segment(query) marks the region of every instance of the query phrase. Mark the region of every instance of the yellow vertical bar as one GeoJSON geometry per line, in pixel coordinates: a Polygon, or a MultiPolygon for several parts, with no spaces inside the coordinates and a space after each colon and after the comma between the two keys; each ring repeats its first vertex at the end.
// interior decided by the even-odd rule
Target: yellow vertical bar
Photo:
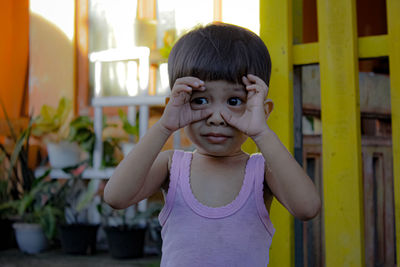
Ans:
{"type": "Polygon", "coordinates": [[[400,263],[400,74],[400,21],[398,17],[400,13],[400,1],[396,0],[387,0],[388,37],[390,77],[391,91],[391,105],[392,127],[393,165],[394,188],[395,208],[396,243],[397,264],[399,267],[400,263]]]}
{"type": "Polygon", "coordinates": [[[363,221],[361,160],[359,95],[358,80],[358,58],[356,12],[356,0],[318,0],[317,4],[318,12],[318,25],[321,86],[321,104],[323,155],[323,173],[325,228],[326,256],[326,267],[349,266],[364,266],[363,231],[363,221]]]}
{"type": "MultiPolygon", "coordinates": [[[[275,109],[271,114],[268,123],[278,136],[289,151],[293,153],[294,146],[293,125],[293,77],[292,48],[293,41],[292,32],[292,0],[260,0],[260,35],[266,44],[271,55],[272,63],[272,72],[269,97],[272,98],[275,104],[275,109]]],[[[293,218],[284,207],[274,200],[271,210],[271,219],[276,228],[276,232],[274,236],[270,253],[270,266],[285,267],[294,265],[294,222],[293,218]]]]}
{"type": "Polygon", "coordinates": [[[292,14],[293,34],[293,44],[301,44],[303,41],[303,0],[292,0],[293,5],[292,8],[293,16],[292,14]]]}

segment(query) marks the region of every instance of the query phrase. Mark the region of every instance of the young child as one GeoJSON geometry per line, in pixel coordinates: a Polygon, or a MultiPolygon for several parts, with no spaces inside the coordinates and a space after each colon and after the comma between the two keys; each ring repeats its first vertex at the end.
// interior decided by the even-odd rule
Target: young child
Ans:
{"type": "Polygon", "coordinates": [[[308,220],[316,216],[320,209],[320,198],[311,180],[293,158],[267,124],[266,120],[273,108],[273,102],[267,98],[271,66],[269,53],[262,40],[255,34],[246,29],[229,24],[218,23],[197,28],[184,35],[172,49],[168,63],[170,82],[172,90],[169,101],[160,120],[154,125],[116,169],[105,188],[104,199],[115,208],[125,208],[150,196],[162,187],[165,193],[166,204],[159,216],[163,241],[161,266],[185,267],[190,266],[239,266],[248,267],[267,266],[269,259],[269,248],[275,231],[269,217],[269,210],[273,196],[288,209],[291,214],[302,220],[308,220]],[[165,143],[172,133],[183,127],[187,136],[197,148],[194,152],[174,151],[161,151],[165,143]],[[242,145],[248,137],[253,139],[262,154],[249,155],[241,150],[242,145]]]}

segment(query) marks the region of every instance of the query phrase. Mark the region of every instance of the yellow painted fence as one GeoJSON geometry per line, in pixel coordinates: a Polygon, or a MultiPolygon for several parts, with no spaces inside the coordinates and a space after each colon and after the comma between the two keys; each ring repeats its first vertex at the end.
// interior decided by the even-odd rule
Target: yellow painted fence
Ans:
{"type": "MultiPolygon", "coordinates": [[[[390,64],[392,123],[395,210],[397,262],[400,263],[400,21],[397,17],[400,13],[400,0],[387,0],[387,16],[388,34],[379,36],[357,37],[356,0],[317,0],[318,26],[319,41],[315,43],[293,45],[292,13],[293,15],[293,0],[260,0],[260,35],[267,45],[271,54],[272,62],[271,92],[270,96],[274,101],[276,107],[269,120],[269,124],[279,136],[290,152],[294,151],[293,113],[293,66],[314,63],[320,64],[322,129],[324,206],[325,235],[324,239],[326,251],[325,259],[327,267],[348,266],[364,266],[364,246],[361,145],[358,74],[358,58],[367,58],[388,56],[390,64]]],[[[276,200],[271,211],[272,220],[277,230],[270,253],[270,266],[275,267],[294,266],[294,219],[276,200]]]]}

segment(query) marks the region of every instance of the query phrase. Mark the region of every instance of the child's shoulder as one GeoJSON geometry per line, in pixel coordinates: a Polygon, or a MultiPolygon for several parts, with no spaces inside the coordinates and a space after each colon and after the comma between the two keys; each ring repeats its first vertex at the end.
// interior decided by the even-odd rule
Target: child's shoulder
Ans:
{"type": "Polygon", "coordinates": [[[172,162],[175,156],[176,157],[181,157],[186,153],[194,153],[192,152],[186,151],[178,149],[170,149],[172,150],[167,150],[160,152],[159,156],[158,156],[163,162],[167,163],[168,169],[169,172],[171,170],[172,162]]]}
{"type": "Polygon", "coordinates": [[[265,159],[263,155],[261,154],[263,153],[257,152],[255,153],[251,153],[250,152],[249,157],[256,158],[262,160],[266,161],[265,160],[265,159]]]}
{"type": "Polygon", "coordinates": [[[166,151],[161,151],[158,156],[158,158],[162,160],[164,162],[168,163],[168,170],[172,161],[173,156],[175,152],[175,150],[164,150],[166,151]]]}

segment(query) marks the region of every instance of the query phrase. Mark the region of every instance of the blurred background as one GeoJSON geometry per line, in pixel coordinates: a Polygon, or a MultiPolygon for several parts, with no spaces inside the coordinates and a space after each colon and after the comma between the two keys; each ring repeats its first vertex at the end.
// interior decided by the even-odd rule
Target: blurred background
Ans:
{"type": "MultiPolygon", "coordinates": [[[[0,200],[1,238],[6,237],[0,253],[0,265],[14,261],[33,259],[16,253],[16,247],[28,255],[40,253],[54,260],[55,255],[75,254],[105,257],[104,253],[113,254],[108,232],[118,229],[130,230],[132,234],[127,242],[139,244],[125,256],[112,254],[112,259],[127,258],[157,267],[161,251],[160,228],[156,219],[164,201],[161,191],[136,206],[121,212],[113,210],[102,201],[102,190],[117,164],[145,132],[161,116],[169,90],[167,60],[171,48],[180,36],[197,25],[220,21],[245,27],[260,35],[270,50],[272,61],[270,95],[276,106],[268,122],[315,183],[323,200],[323,209],[318,217],[308,222],[296,221],[276,200],[271,211],[271,218],[277,230],[271,250],[271,266],[397,266],[399,261],[400,181],[400,62],[400,2],[395,0],[103,0],[6,0],[1,2],[0,21],[2,28],[0,47],[0,103],[0,200]],[[63,247],[63,226],[74,225],[95,226],[95,243],[77,242],[83,246],[82,252],[69,251],[63,247]],[[45,235],[40,244],[29,248],[20,245],[15,223],[30,223],[38,225],[45,235]],[[57,151],[68,159],[51,156],[57,151]]],[[[164,148],[194,150],[182,131],[177,131],[164,148]]],[[[258,152],[256,146],[249,140],[242,148],[250,153],[258,152]]],[[[117,265],[118,260],[104,264],[117,265]]]]}

